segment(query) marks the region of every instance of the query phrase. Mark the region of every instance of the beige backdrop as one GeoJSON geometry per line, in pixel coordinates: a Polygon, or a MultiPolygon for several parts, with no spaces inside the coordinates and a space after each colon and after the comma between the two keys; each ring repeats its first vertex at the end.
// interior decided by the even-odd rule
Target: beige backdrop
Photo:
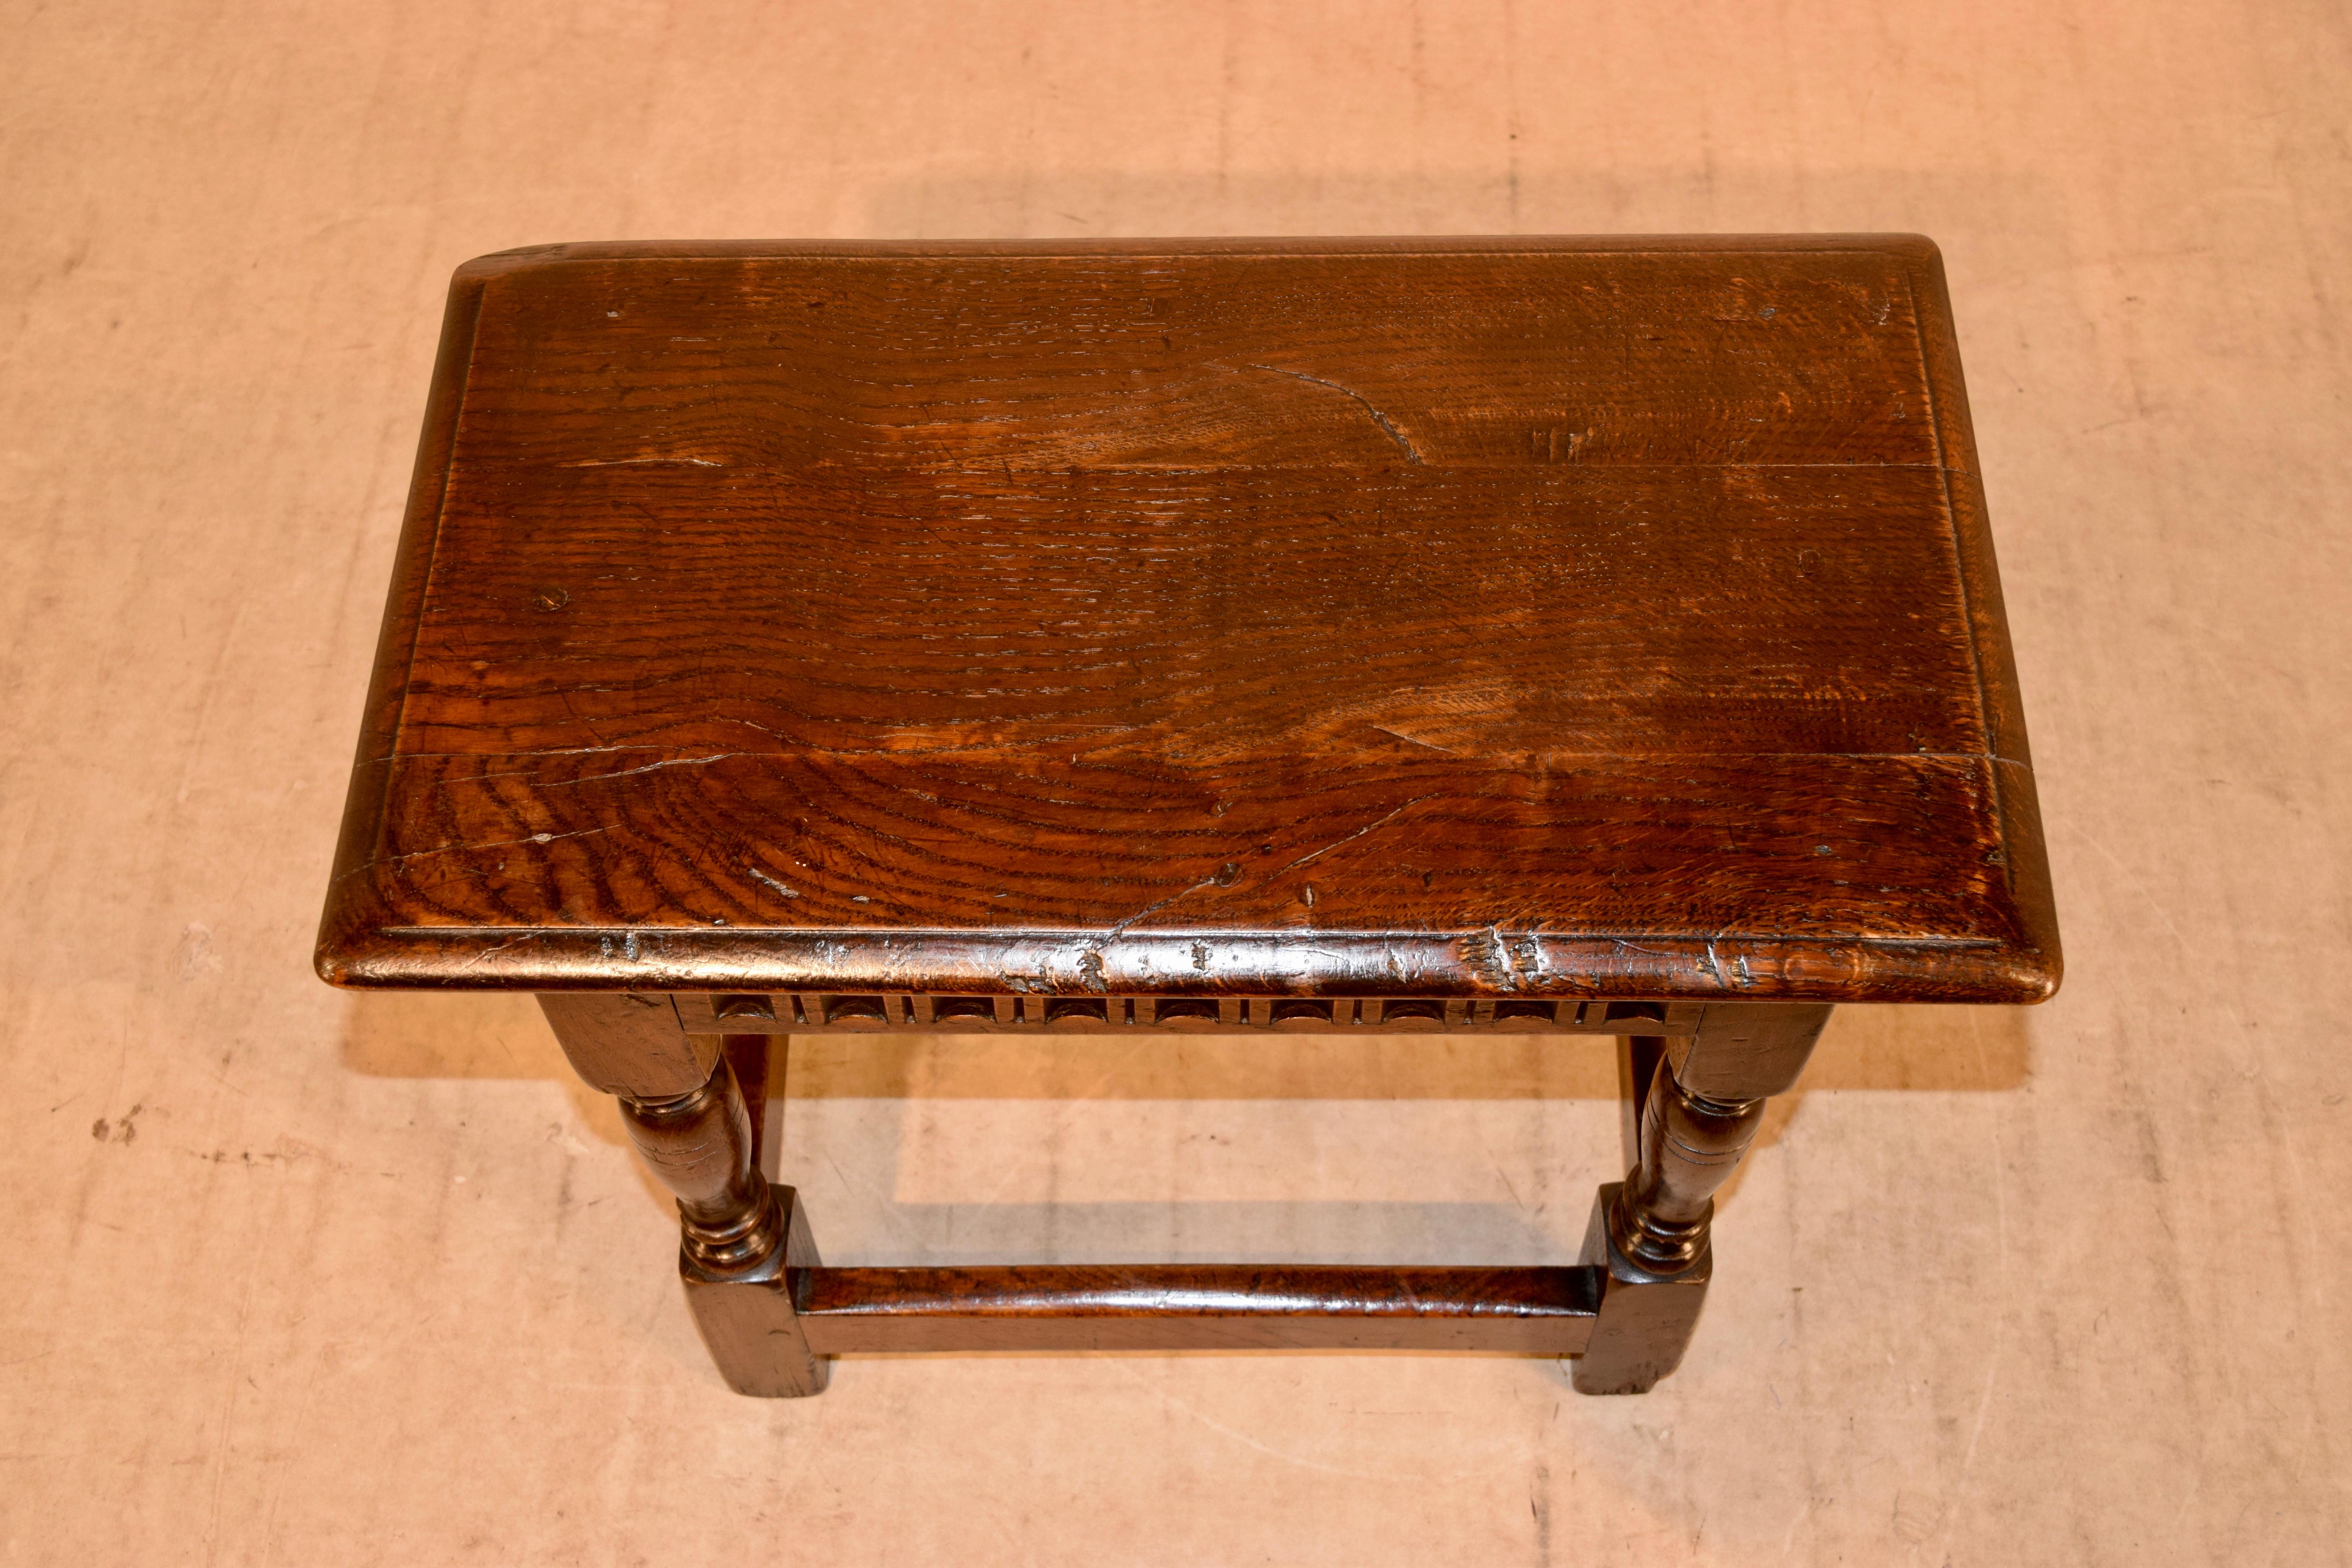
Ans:
{"type": "MultiPolygon", "coordinates": [[[[2347,327],[2352,35],[2327,3],[1351,3],[620,5],[9,0],[0,25],[0,1561],[71,1563],[2337,1563],[2352,1533],[2352,1110],[2347,1089],[2347,327]],[[1552,1362],[1329,1355],[850,1360],[817,1401],[740,1401],[707,1367],[671,1278],[672,1220],[603,1103],[572,1083],[529,1002],[338,995],[307,963],[447,272],[472,254],[538,241],[618,237],[1549,232],[1916,228],[1946,247],[2042,784],[2072,979],[2044,1009],[1848,1014],[1723,1205],[1717,1289],[1687,1369],[1646,1399],[1580,1400],[1552,1362]]],[[[1558,1261],[1617,1156],[1606,1053],[1524,1041],[940,1044],[803,1042],[786,1157],[830,1260],[1175,1258],[1558,1261]]]]}

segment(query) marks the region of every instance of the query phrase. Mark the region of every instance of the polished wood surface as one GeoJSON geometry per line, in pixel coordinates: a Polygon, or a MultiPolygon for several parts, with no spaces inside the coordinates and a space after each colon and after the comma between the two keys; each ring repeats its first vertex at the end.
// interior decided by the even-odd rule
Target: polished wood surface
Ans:
{"type": "Polygon", "coordinates": [[[1938,258],[1916,237],[1708,239],[557,247],[485,258],[458,274],[318,962],[340,984],[607,991],[1062,998],[2037,1000],[2060,967],[2028,762],[1938,258]]]}
{"type": "Polygon", "coordinates": [[[816,1269],[806,1272],[796,1297],[808,1342],[819,1353],[933,1351],[1356,1349],[1497,1352],[1558,1356],[1581,1353],[1601,1301],[1601,1269],[1591,1268],[1372,1268],[1328,1266],[1129,1265],[816,1269]]]}

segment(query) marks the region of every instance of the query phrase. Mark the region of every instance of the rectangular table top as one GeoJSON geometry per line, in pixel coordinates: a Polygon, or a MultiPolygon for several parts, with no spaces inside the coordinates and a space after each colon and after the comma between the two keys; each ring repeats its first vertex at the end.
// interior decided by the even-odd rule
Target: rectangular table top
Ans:
{"type": "Polygon", "coordinates": [[[2061,970],[2037,810],[1940,261],[1916,236],[1721,238],[570,245],[485,257],[457,272],[318,955],[321,973],[344,984],[626,989],[2039,1000],[2061,970]]]}

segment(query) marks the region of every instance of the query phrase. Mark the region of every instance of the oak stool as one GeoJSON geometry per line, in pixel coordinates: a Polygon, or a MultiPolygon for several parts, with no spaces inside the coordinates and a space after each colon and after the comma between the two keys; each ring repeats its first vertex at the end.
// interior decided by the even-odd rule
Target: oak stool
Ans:
{"type": "Polygon", "coordinates": [[[616,1097],[639,1150],[678,1198],[687,1298],[723,1376],[749,1394],[814,1394],[839,1352],[1317,1347],[1485,1350],[1571,1357],[1585,1392],[1643,1391],[1681,1360],[1710,1279],[1710,1201],[1839,1002],[2032,1003],[2056,988],[2061,963],[2032,774],[1939,255],[1916,236],[1677,238],[562,245],[484,257],[456,274],[319,947],[319,973],[340,986],[532,991],[580,1075],[616,1097]],[[1580,1262],[1542,1268],[1231,1266],[825,1268],[795,1194],[765,1180],[755,1144],[775,1036],[873,1031],[1472,1031],[1617,1037],[1640,1131],[1633,1169],[1600,1192],[1580,1262]]]}

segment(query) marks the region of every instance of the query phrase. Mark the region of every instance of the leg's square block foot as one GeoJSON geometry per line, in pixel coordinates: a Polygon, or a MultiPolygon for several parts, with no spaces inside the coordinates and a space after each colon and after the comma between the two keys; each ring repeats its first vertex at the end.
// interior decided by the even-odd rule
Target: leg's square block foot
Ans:
{"type": "Polygon", "coordinates": [[[1600,1188],[1580,1261],[1607,1267],[1598,1319],[1586,1352],[1573,1363],[1572,1385],[1580,1393],[1591,1394],[1644,1394],[1679,1364],[1695,1331],[1711,1275],[1711,1247],[1705,1248],[1689,1267],[1674,1275],[1659,1275],[1629,1261],[1611,1240],[1607,1215],[1623,1184],[1607,1184],[1600,1188]]]}
{"type": "Polygon", "coordinates": [[[764,1261],[743,1272],[720,1275],[705,1270],[681,1251],[680,1272],[688,1307],[706,1346],[729,1385],[737,1393],[765,1397],[802,1397],[824,1392],[828,1380],[830,1361],[812,1352],[796,1299],[805,1271],[821,1266],[814,1242],[794,1189],[781,1186],[774,1191],[782,1211],[784,1239],[764,1261]]]}

